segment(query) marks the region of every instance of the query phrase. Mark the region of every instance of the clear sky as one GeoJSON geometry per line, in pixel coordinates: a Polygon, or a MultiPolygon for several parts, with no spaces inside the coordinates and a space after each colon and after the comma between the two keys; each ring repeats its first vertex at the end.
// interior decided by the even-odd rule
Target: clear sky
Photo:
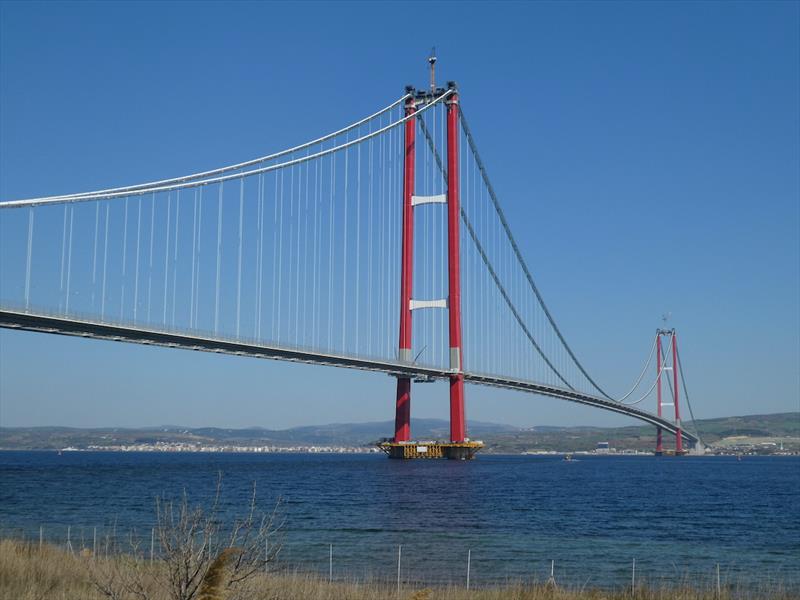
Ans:
{"type": "MultiPolygon", "coordinates": [[[[0,200],[87,190],[179,175],[251,158],[316,137],[386,105],[409,83],[425,86],[428,49],[436,44],[440,79],[457,79],[473,132],[528,263],[571,345],[603,386],[619,394],[635,377],[663,312],[672,311],[696,416],[704,417],[800,409],[800,6],[797,2],[719,3],[296,3],[4,3],[0,4],[0,200]]],[[[0,332],[0,425],[139,426],[165,424],[284,427],[332,422],[386,420],[393,417],[394,381],[386,376],[241,358],[5,331],[0,332]]],[[[468,418],[522,425],[628,423],[623,417],[523,394],[468,388],[468,418]]],[[[414,387],[413,415],[447,417],[445,384],[414,387]]]]}

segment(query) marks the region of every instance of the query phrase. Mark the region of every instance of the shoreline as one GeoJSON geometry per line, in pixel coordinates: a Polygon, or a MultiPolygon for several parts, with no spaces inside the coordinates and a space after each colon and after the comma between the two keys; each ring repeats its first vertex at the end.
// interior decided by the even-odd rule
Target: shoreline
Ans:
{"type": "MultiPolygon", "coordinates": [[[[265,450],[260,447],[249,449],[245,447],[219,447],[186,448],[158,447],[101,447],[79,448],[74,447],[56,448],[16,448],[0,447],[0,453],[13,452],[51,453],[116,453],[139,454],[191,454],[272,455],[359,455],[383,454],[377,447],[354,447],[304,446],[265,450]]],[[[483,450],[477,456],[510,457],[557,457],[572,456],[596,458],[611,457],[655,457],[654,453],[649,451],[629,450],[610,452],[544,450],[533,450],[513,453],[509,452],[495,452],[483,450]]],[[[703,454],[688,453],[677,458],[734,458],[800,457],[800,452],[748,453],[725,453],[709,451],[703,454]]],[[[665,455],[661,458],[676,458],[670,455],[665,455]]]]}

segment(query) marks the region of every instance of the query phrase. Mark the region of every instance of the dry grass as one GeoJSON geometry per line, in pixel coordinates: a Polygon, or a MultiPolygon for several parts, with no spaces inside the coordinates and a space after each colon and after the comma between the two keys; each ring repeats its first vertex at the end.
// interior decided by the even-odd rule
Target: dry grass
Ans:
{"type": "MultiPolygon", "coordinates": [[[[580,591],[556,589],[542,585],[511,585],[467,591],[460,587],[404,588],[399,595],[395,587],[377,583],[329,583],[317,577],[305,574],[257,575],[233,595],[226,594],[224,583],[226,575],[216,574],[219,580],[214,583],[213,598],[223,600],[476,600],[632,600],[630,589],[614,591],[590,590],[580,591]]],[[[106,559],[94,559],[89,555],[73,555],[50,546],[39,549],[37,545],[10,540],[0,540],[0,598],[10,600],[105,600],[114,596],[102,593],[92,582],[91,570],[101,568],[106,559]]],[[[713,590],[695,590],[687,588],[637,589],[635,598],[641,600],[717,600],[713,590]]],[[[107,566],[119,571],[128,568],[148,574],[149,565],[141,560],[135,566],[131,558],[109,558],[107,566]]],[[[168,600],[168,591],[146,584],[141,600],[168,600]]],[[[760,598],[786,600],[800,598],[795,594],[777,591],[758,594],[760,598]]],[[[722,599],[755,597],[754,595],[723,590],[722,599]]],[[[114,600],[127,600],[135,596],[120,594],[114,600]]],[[[221,572],[228,557],[217,562],[221,572]]],[[[155,578],[146,576],[144,580],[154,582],[155,578]]]]}

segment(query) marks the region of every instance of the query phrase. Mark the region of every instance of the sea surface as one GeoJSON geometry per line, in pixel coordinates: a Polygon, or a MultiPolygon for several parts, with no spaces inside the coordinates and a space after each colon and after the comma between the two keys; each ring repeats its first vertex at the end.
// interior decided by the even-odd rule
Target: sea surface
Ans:
{"type": "Polygon", "coordinates": [[[800,591],[800,457],[686,457],[586,456],[567,463],[559,457],[482,455],[473,461],[394,461],[378,455],[163,453],[44,452],[0,452],[0,534],[37,540],[41,532],[51,543],[66,544],[68,527],[73,549],[92,546],[95,528],[100,539],[134,530],[147,539],[154,520],[156,496],[177,499],[185,489],[191,503],[210,503],[219,477],[222,473],[222,518],[245,514],[255,484],[260,507],[270,513],[279,497],[282,528],[272,542],[282,547],[275,567],[327,573],[332,563],[334,578],[396,578],[399,553],[402,579],[428,583],[464,583],[469,550],[471,585],[485,585],[513,580],[547,580],[552,564],[557,583],[609,587],[629,584],[634,558],[637,578],[657,583],[686,581],[710,586],[719,563],[722,583],[763,588],[777,584],[800,591]]]}

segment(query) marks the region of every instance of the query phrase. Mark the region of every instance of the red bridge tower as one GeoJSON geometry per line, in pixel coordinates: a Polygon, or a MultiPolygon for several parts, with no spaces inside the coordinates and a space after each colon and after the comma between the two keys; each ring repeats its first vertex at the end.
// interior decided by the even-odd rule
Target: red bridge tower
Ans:
{"type": "Polygon", "coordinates": [[[397,377],[395,432],[393,440],[380,443],[380,447],[392,458],[439,458],[472,459],[483,443],[469,441],[466,435],[461,314],[460,254],[459,137],[459,99],[455,82],[448,82],[448,89],[432,89],[430,93],[416,93],[413,87],[407,87],[404,158],[400,303],[399,361],[412,363],[412,305],[415,157],[416,108],[449,91],[449,95],[444,101],[447,107],[447,169],[448,291],[447,308],[449,316],[450,382],[450,441],[421,444],[411,441],[410,418],[411,394],[411,377],[403,376],[397,377]]]}

